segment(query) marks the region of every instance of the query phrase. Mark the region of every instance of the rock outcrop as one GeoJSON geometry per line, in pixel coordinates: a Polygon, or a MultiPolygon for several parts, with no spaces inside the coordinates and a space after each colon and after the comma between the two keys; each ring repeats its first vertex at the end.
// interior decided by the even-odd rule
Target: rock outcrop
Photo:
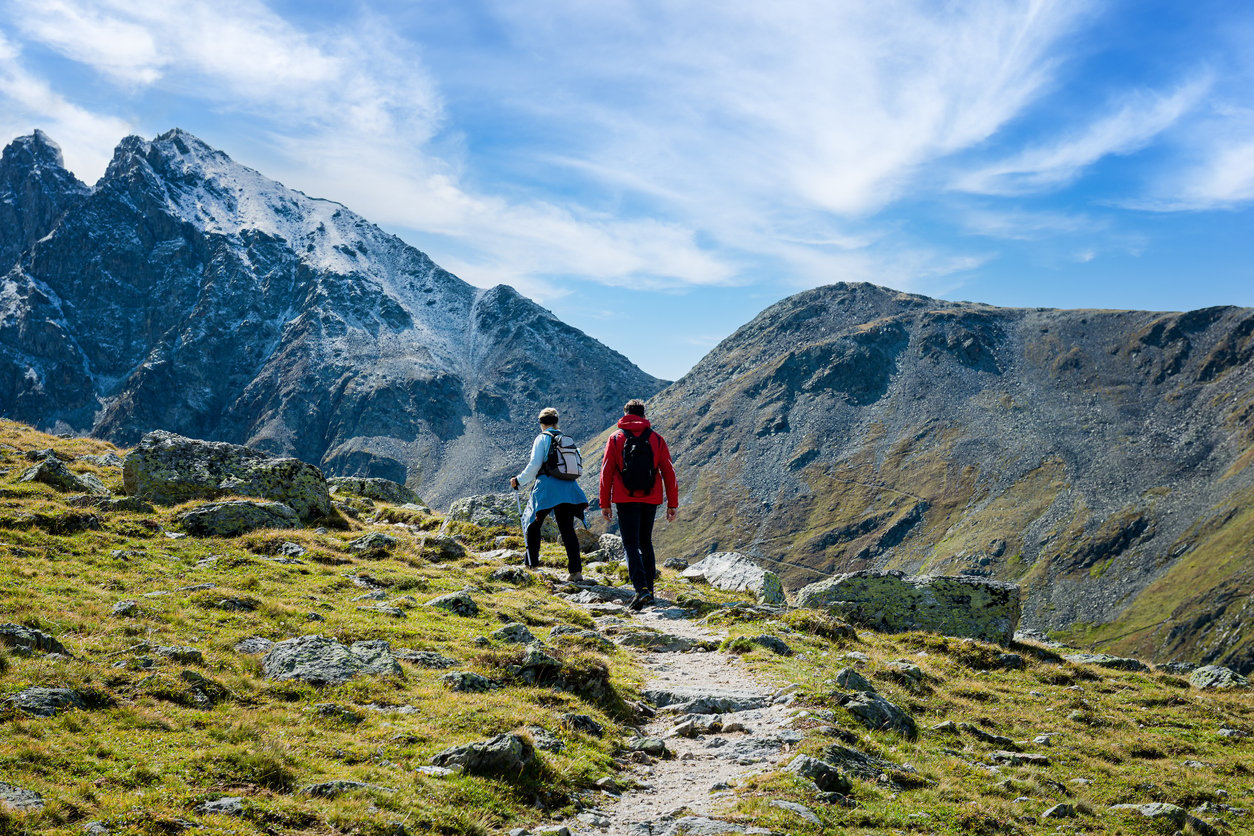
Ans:
{"type": "Polygon", "coordinates": [[[318,635],[308,635],[276,643],[262,660],[263,672],[267,679],[276,680],[296,679],[318,685],[334,685],[343,683],[360,674],[401,675],[401,668],[386,641],[358,641],[347,647],[335,640],[318,635]]]}
{"type": "Polygon", "coordinates": [[[749,591],[755,594],[759,602],[776,605],[787,603],[779,577],[775,573],[761,568],[754,560],[745,555],[734,553],[713,553],[682,571],[683,577],[708,583],[716,588],[731,591],[749,591]]]}
{"type": "Polygon", "coordinates": [[[1020,617],[1020,592],[1016,585],[970,576],[944,577],[909,577],[900,572],[863,571],[842,575],[804,587],[796,595],[797,606],[825,609],[853,623],[887,632],[921,630],[1006,644],[1011,642],[1020,617]]]}
{"type": "Polygon", "coordinates": [[[300,521],[294,510],[281,502],[255,502],[243,500],[236,500],[205,505],[179,515],[178,521],[189,534],[202,537],[210,536],[231,537],[264,528],[289,529],[298,527],[300,521]]]}

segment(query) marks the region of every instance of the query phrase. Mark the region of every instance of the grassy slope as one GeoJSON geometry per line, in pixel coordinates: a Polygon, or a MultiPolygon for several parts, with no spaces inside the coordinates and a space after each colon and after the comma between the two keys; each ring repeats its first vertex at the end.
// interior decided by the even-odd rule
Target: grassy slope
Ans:
{"type": "MultiPolygon", "coordinates": [[[[63,641],[77,657],[62,661],[0,653],[0,695],[32,685],[76,687],[91,697],[94,708],[46,719],[0,714],[0,780],[40,792],[49,805],[41,814],[0,813],[0,832],[79,833],[84,821],[105,820],[114,833],[172,833],[180,819],[195,821],[204,833],[392,833],[399,821],[412,833],[494,833],[544,818],[573,812],[573,799],[615,768],[613,756],[631,718],[554,689],[514,686],[483,695],[450,693],[438,683],[441,672],[408,665],[402,677],[363,677],[330,689],[265,681],[257,658],[234,652],[235,642],[255,634],[275,640],[317,631],[345,642],[384,637],[396,647],[436,650],[487,676],[502,676],[509,649],[475,642],[507,620],[527,622],[542,639],[551,624],[590,624],[587,614],[552,597],[545,584],[519,588],[487,579],[498,562],[474,558],[435,565],[423,556],[417,538],[403,529],[355,523],[345,532],[264,532],[233,540],[168,539],[175,511],[101,514],[101,529],[56,536],[46,530],[80,512],[49,488],[15,482],[27,460],[0,446],[0,594],[0,619],[40,627],[63,641]],[[533,724],[552,730],[567,744],[561,753],[542,753],[542,771],[519,784],[468,777],[429,779],[414,772],[442,747],[533,724]],[[360,611],[349,575],[362,572],[386,582],[391,602],[408,594],[420,601],[470,585],[484,612],[471,620],[412,605],[403,620],[360,611]],[[139,643],[197,646],[206,663],[189,667],[229,690],[230,698],[210,711],[187,706],[179,666],[133,648],[139,643]],[[374,526],[403,538],[403,546],[386,559],[353,557],[346,543],[374,526]],[[330,800],[302,796],[297,788],[330,779],[351,779],[398,789],[396,793],[361,791],[330,800]],[[604,741],[560,730],[556,717],[566,711],[590,712],[610,728],[604,741]],[[223,795],[245,795],[247,816],[242,820],[193,814],[196,802],[223,795]],[[308,548],[304,565],[279,565],[263,559],[285,540],[308,548]],[[313,709],[324,702],[348,707],[365,718],[354,724],[319,716],[313,709]],[[214,607],[224,597],[252,598],[260,604],[255,612],[227,612],[214,607]],[[138,600],[142,613],[131,620],[109,615],[114,601],[138,600]],[[365,705],[413,705],[415,714],[382,714],[365,705]],[[146,597],[206,582],[212,589],[146,597]]],[[[920,635],[863,635],[847,646],[811,635],[805,618],[745,623],[715,615],[736,635],[779,634],[804,655],[785,659],[756,649],[746,658],[770,677],[796,682],[814,715],[804,720],[806,753],[851,734],[859,748],[916,768],[926,783],[898,792],[879,784],[855,782],[856,809],[822,805],[794,778],[770,773],[739,788],[731,815],[785,832],[1054,833],[1055,823],[1024,820],[1064,797],[1082,804],[1076,827],[1086,833],[1168,833],[1172,830],[1104,810],[1109,803],[1162,800],[1189,805],[1211,800],[1252,808],[1254,742],[1219,739],[1220,725],[1254,733],[1254,702],[1249,695],[1198,693],[1173,676],[1098,671],[1058,662],[1048,651],[1026,648],[1027,671],[981,672],[993,648],[920,635]],[[990,749],[971,738],[926,733],[913,742],[863,730],[832,703],[832,675],[852,648],[870,655],[865,671],[884,694],[913,712],[924,729],[941,720],[966,721],[1018,740],[1055,732],[1049,768],[1007,767],[994,776],[974,766],[990,749]],[[928,675],[922,688],[910,689],[888,678],[884,662],[904,656],[928,675]],[[767,804],[778,797],[800,801],[820,813],[826,832],[767,804]]],[[[603,653],[555,640],[571,664],[588,670],[605,663],[620,696],[632,696],[641,676],[626,651],[603,653]]],[[[10,422],[0,422],[0,441],[22,450],[50,447],[73,455],[112,449],[98,441],[52,439],[10,422]]],[[[118,471],[75,463],[119,489],[118,471]]],[[[472,546],[486,547],[496,533],[464,529],[472,546]]],[[[689,590],[668,572],[659,589],[674,594],[689,590]]]]}

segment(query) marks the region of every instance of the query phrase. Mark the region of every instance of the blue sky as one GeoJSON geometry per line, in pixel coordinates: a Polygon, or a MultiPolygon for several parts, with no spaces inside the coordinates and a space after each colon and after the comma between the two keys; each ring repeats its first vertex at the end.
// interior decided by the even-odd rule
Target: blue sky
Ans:
{"type": "Polygon", "coordinates": [[[1098,2],[1083,0],[852,0],[694,3],[681,0],[443,0],[277,1],[6,0],[0,7],[0,136],[5,140],[41,127],[63,147],[68,166],[90,184],[101,175],[118,139],[183,127],[249,166],[309,194],[337,200],[430,254],[437,262],[478,286],[509,283],[660,377],[677,378],[720,340],[772,302],[806,288],[843,280],[868,281],[940,297],[1015,306],[1187,309],[1218,304],[1254,305],[1254,4],[1218,0],[1098,2]]]}

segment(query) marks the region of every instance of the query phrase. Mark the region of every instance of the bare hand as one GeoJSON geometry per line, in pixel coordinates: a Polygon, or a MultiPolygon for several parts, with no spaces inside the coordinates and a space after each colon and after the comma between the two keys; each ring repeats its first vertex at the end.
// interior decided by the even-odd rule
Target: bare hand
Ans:
{"type": "Polygon", "coordinates": [[[672,507],[666,509],[666,519],[668,523],[672,521],[676,518],[677,508],[672,507]]]}
{"type": "Polygon", "coordinates": [[[607,522],[612,520],[612,509],[608,508],[601,509],[601,514],[607,522]]]}
{"type": "Polygon", "coordinates": [[[511,488],[515,490],[519,490],[519,483],[517,477],[511,477],[510,482],[511,488]]]}

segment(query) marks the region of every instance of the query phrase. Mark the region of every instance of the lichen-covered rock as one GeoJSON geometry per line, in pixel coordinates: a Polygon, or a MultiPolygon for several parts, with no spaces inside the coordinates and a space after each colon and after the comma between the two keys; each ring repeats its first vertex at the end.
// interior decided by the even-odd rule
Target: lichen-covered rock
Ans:
{"type": "Polygon", "coordinates": [[[1137,659],[1098,653],[1074,653],[1063,656],[1066,661],[1076,664],[1087,664],[1114,670],[1137,671],[1149,671],[1149,666],[1137,659]]]}
{"type": "Polygon", "coordinates": [[[446,688],[454,691],[474,693],[486,692],[493,689],[494,683],[489,679],[477,673],[466,671],[456,671],[443,675],[440,680],[446,688]]]}
{"type": "Polygon", "coordinates": [[[507,625],[493,632],[490,638],[507,643],[528,644],[535,642],[536,638],[525,625],[516,622],[507,625]]]}
{"type": "Polygon", "coordinates": [[[808,778],[815,783],[819,790],[827,792],[835,792],[847,795],[852,789],[850,782],[836,767],[818,759],[804,755],[797,755],[785,768],[785,770],[808,778]]]}
{"type": "Polygon", "coordinates": [[[598,548],[602,555],[604,560],[608,562],[626,562],[626,553],[621,536],[614,534],[604,534],[599,537],[598,544],[598,548]]]}
{"type": "Polygon", "coordinates": [[[457,666],[457,661],[434,651],[417,651],[409,649],[400,649],[395,654],[397,658],[417,665],[421,667],[433,669],[443,669],[457,666]]]}
{"type": "Polygon", "coordinates": [[[331,501],[323,473],[315,466],[292,458],[276,458],[245,446],[186,438],[166,431],[155,431],[146,434],[124,461],[123,476],[125,493],[160,504],[171,505],[194,499],[214,499],[229,495],[249,496],[283,503],[305,521],[327,516],[331,513],[331,501]]]}
{"type": "Polygon", "coordinates": [[[1017,585],[971,576],[933,576],[909,577],[900,572],[869,570],[841,575],[802,588],[796,595],[797,606],[826,609],[856,624],[885,632],[920,630],[1005,644],[1011,641],[1021,613],[1020,591],[1017,585]]]}
{"type": "Polygon", "coordinates": [[[42,797],[36,792],[24,789],[5,782],[0,782],[0,807],[16,812],[30,812],[42,810],[45,806],[42,797]]]}
{"type": "Polygon", "coordinates": [[[917,737],[917,726],[915,720],[906,712],[876,692],[862,691],[847,698],[841,703],[856,719],[869,729],[879,731],[894,731],[910,739],[917,737]]]}
{"type": "Polygon", "coordinates": [[[199,649],[188,646],[157,646],[152,650],[155,654],[180,664],[195,664],[199,665],[204,663],[203,653],[199,649]]]}
{"type": "Polygon", "coordinates": [[[358,790],[392,793],[396,789],[357,781],[345,780],[334,780],[306,786],[300,789],[299,793],[315,797],[331,799],[336,798],[348,792],[358,790]]]}
{"type": "Polygon", "coordinates": [[[22,482],[37,482],[48,485],[59,491],[82,493],[105,496],[110,493],[106,486],[96,477],[90,474],[78,474],[71,471],[57,458],[49,457],[23,472],[17,481],[22,482]]]}
{"type": "Polygon", "coordinates": [[[442,609],[463,617],[472,617],[478,614],[479,610],[478,606],[467,589],[444,595],[426,602],[426,606],[442,609]]]}
{"type": "Polygon", "coordinates": [[[326,480],[330,495],[348,494],[397,505],[402,505],[407,503],[420,504],[421,500],[413,490],[402,484],[388,479],[369,477],[330,477],[326,480]]]}
{"type": "Polygon", "coordinates": [[[77,692],[71,689],[61,688],[29,687],[12,695],[3,702],[11,705],[29,715],[44,718],[53,716],[63,710],[72,709],[86,710],[87,706],[77,692]]]}
{"type": "Polygon", "coordinates": [[[838,671],[835,677],[835,681],[838,686],[849,691],[862,692],[873,692],[876,690],[872,684],[856,670],[850,667],[846,667],[838,671]]]}
{"type": "Polygon", "coordinates": [[[755,594],[759,602],[773,605],[784,604],[786,600],[781,582],[776,574],[760,567],[750,558],[739,553],[723,552],[711,554],[682,572],[683,577],[708,583],[716,588],[731,591],[749,591],[755,594]]]}
{"type": "Polygon", "coordinates": [[[225,797],[203,802],[193,807],[193,812],[202,815],[224,815],[236,817],[242,816],[244,812],[242,797],[225,797]]]}
{"type": "Polygon", "coordinates": [[[791,656],[793,652],[790,646],[782,640],[776,636],[763,634],[752,638],[749,640],[769,650],[774,653],[785,656],[791,656]]]}
{"type": "Polygon", "coordinates": [[[1210,665],[1197,668],[1189,675],[1189,680],[1193,687],[1200,689],[1242,689],[1249,688],[1250,684],[1248,679],[1227,667],[1210,665]]]}
{"type": "Polygon", "coordinates": [[[517,498],[511,493],[503,493],[464,497],[453,502],[450,507],[446,516],[446,521],[468,522],[483,527],[497,527],[518,528],[520,521],[517,498]]]}
{"type": "Polygon", "coordinates": [[[575,713],[564,713],[559,718],[560,724],[568,730],[582,732],[598,738],[602,737],[604,733],[603,726],[587,714],[575,713]]]}
{"type": "Polygon", "coordinates": [[[352,541],[348,545],[351,550],[365,557],[376,558],[384,557],[401,544],[396,536],[381,532],[370,532],[352,541]]]}
{"type": "Polygon", "coordinates": [[[233,500],[205,505],[179,515],[178,522],[188,534],[200,537],[231,537],[266,528],[285,529],[296,528],[299,524],[299,518],[293,509],[279,502],[265,501],[233,500]]]}
{"type": "Polygon", "coordinates": [[[49,634],[35,629],[12,623],[0,624],[0,644],[27,652],[54,653],[68,656],[72,655],[63,644],[49,634]]]}
{"type": "Polygon", "coordinates": [[[520,566],[506,566],[495,570],[489,576],[491,580],[507,583],[519,586],[527,586],[533,584],[535,581],[533,574],[526,569],[520,566]]]}
{"type": "Polygon", "coordinates": [[[535,756],[533,746],[517,734],[505,733],[484,741],[446,748],[431,759],[434,765],[449,768],[460,767],[467,773],[490,777],[517,778],[535,763],[535,756]]]}
{"type": "Polygon", "coordinates": [[[333,639],[316,635],[308,635],[276,643],[262,660],[263,673],[267,679],[276,680],[296,679],[318,685],[340,684],[359,674],[367,673],[401,675],[401,669],[387,642],[382,640],[358,642],[348,647],[333,639]]]}
{"type": "Polygon", "coordinates": [[[467,550],[462,544],[452,537],[440,534],[423,536],[419,544],[420,553],[426,558],[434,562],[442,562],[460,559],[466,556],[467,550]]]}

